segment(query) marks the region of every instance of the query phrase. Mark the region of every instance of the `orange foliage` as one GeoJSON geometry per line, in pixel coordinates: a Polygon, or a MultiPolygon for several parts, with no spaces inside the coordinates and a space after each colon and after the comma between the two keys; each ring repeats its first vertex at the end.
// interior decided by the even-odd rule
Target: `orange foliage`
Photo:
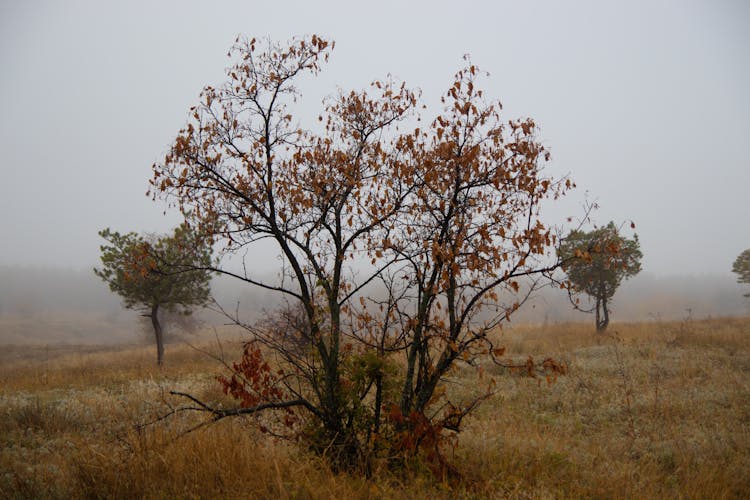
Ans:
{"type": "MultiPolygon", "coordinates": [[[[480,70],[468,60],[442,99],[444,107],[428,125],[412,128],[405,124],[411,119],[419,121],[420,93],[392,80],[374,81],[368,90],[343,92],[326,101],[318,133],[295,124],[291,110],[300,95],[293,81],[301,73],[317,74],[334,44],[315,35],[283,45],[238,39],[231,52],[237,61],[227,71],[228,81],[221,87],[206,86],[187,126],[181,130],[164,161],[153,166],[152,192],[174,201],[193,222],[223,242],[228,253],[244,249],[261,238],[273,239],[283,259],[282,279],[273,284],[245,275],[239,279],[278,292],[302,307],[306,349],[293,351],[266,332],[253,334],[283,359],[295,379],[311,393],[308,409],[323,421],[329,439],[336,442],[343,433],[378,430],[380,422],[353,422],[396,405],[402,417],[392,414],[392,424],[403,418],[412,442],[437,446],[439,430],[458,426],[464,406],[447,401],[439,388],[455,363],[470,363],[489,348],[487,334],[510,316],[525,299],[524,279],[545,277],[559,266],[551,248],[557,237],[539,218],[540,203],[563,195],[573,185],[568,179],[556,180],[544,175],[542,167],[550,155],[538,139],[536,123],[531,119],[505,120],[500,102],[487,100],[479,88],[480,70]],[[382,401],[383,360],[392,354],[405,359],[401,394],[382,401]],[[378,369],[367,370],[359,384],[345,371],[357,354],[378,369]],[[454,412],[443,420],[424,417],[439,399],[454,412]],[[367,286],[378,281],[387,289],[387,298],[366,300],[367,286]],[[501,290],[521,297],[506,306],[498,302],[501,290]],[[480,320],[479,311],[489,304],[496,312],[480,320]],[[342,338],[357,348],[345,350],[342,338]],[[381,405],[363,412],[361,405],[381,405]],[[372,269],[354,270],[368,262],[372,269]]],[[[226,391],[250,406],[266,398],[284,398],[274,391],[278,382],[254,350],[247,350],[235,371],[245,375],[222,380],[226,391]]],[[[347,437],[345,448],[361,440],[347,437]]]]}

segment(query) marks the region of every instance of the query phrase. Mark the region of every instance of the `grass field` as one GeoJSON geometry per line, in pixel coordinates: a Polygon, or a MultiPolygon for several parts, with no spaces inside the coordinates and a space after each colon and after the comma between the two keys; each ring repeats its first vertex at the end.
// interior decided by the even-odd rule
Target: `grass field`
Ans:
{"type": "MultiPolygon", "coordinates": [[[[153,348],[102,347],[82,349],[46,347],[3,347],[0,357],[0,498],[173,498],[425,498],[750,498],[750,318],[697,321],[613,324],[607,337],[596,337],[590,324],[515,327],[502,333],[509,357],[520,360],[529,355],[552,356],[568,363],[570,373],[552,384],[486,367],[486,375],[496,378],[498,395],[481,406],[469,419],[450,458],[460,471],[460,481],[448,485],[435,481],[426,468],[400,472],[376,469],[371,479],[331,472],[324,461],[292,444],[259,433],[251,420],[227,419],[178,438],[180,431],[201,417],[184,414],[139,431],[134,427],[167,411],[168,390],[186,390],[216,403],[224,400],[215,377],[222,369],[216,361],[187,345],[167,345],[166,366],[160,371],[155,365],[153,348]]],[[[448,390],[458,392],[477,384],[477,372],[468,368],[459,373],[448,390]]],[[[229,355],[237,352],[237,342],[226,341],[222,346],[229,355]]],[[[200,347],[217,353],[217,345],[205,341],[200,347]]]]}

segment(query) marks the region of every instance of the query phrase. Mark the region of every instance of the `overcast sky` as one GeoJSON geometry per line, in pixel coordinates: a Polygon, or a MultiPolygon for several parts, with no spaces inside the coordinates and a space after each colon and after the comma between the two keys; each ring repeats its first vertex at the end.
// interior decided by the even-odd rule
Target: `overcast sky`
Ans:
{"type": "Polygon", "coordinates": [[[123,231],[164,232],[180,220],[177,214],[145,197],[151,164],[162,158],[204,85],[222,82],[227,50],[238,33],[286,40],[295,35],[319,33],[337,41],[331,62],[305,94],[305,107],[340,88],[360,88],[389,73],[422,90],[427,103],[436,103],[466,54],[492,77],[485,84],[486,93],[503,101],[507,118],[531,116],[540,124],[542,141],[552,151],[551,174],[571,174],[578,186],[564,206],[549,213],[551,221],[576,212],[587,194],[602,207],[594,216],[598,222],[634,220],[641,239],[645,271],[658,275],[716,273],[729,274],[734,257],[750,245],[750,1],[607,1],[367,2],[197,2],[4,1],[0,10],[0,265],[31,265],[86,268],[98,263],[98,230],[108,226],[123,231]]]}

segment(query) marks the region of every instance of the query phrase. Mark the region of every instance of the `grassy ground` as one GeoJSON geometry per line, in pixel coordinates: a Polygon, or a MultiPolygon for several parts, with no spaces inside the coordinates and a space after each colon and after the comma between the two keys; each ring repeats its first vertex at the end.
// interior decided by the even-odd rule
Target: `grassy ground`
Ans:
{"type": "MultiPolygon", "coordinates": [[[[323,461],[291,445],[258,433],[250,420],[228,419],[176,439],[175,434],[195,417],[186,415],[138,432],[133,426],[163,413],[169,389],[186,390],[217,402],[222,396],[214,377],[222,370],[214,360],[185,345],[169,345],[165,369],[156,369],[152,348],[100,348],[77,351],[70,348],[5,348],[0,358],[0,498],[156,497],[261,498],[505,498],[737,498],[750,496],[750,319],[723,319],[706,321],[662,322],[611,325],[609,337],[596,337],[589,325],[563,325],[513,328],[502,335],[511,358],[552,356],[567,362],[571,372],[553,384],[505,373],[487,365],[484,377],[495,377],[499,395],[483,405],[469,420],[451,459],[463,475],[459,485],[436,484],[426,470],[400,474],[378,469],[370,480],[332,473],[323,461]]],[[[448,390],[458,392],[477,385],[477,373],[465,369],[448,390]]],[[[227,353],[236,353],[236,344],[224,343],[227,353]]]]}

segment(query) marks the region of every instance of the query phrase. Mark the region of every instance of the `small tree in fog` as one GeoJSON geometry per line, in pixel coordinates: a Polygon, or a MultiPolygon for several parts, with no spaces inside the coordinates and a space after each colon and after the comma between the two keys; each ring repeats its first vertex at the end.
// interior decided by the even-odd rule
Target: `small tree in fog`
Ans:
{"type": "Polygon", "coordinates": [[[184,223],[175,229],[173,234],[160,237],[145,237],[133,232],[122,234],[106,229],[98,233],[110,244],[101,246],[102,268],[95,268],[93,272],[108,284],[111,290],[121,296],[125,307],[142,311],[144,316],[151,319],[157,347],[157,363],[162,366],[164,351],[164,338],[162,324],[159,318],[161,310],[186,315],[191,314],[191,307],[204,305],[208,301],[210,274],[205,268],[211,265],[211,247],[184,223]]]}
{"type": "Polygon", "coordinates": [[[588,232],[575,230],[560,244],[559,256],[564,263],[563,267],[568,276],[572,292],[584,293],[594,299],[595,304],[588,312],[596,312],[596,332],[604,332],[609,324],[609,304],[621,282],[637,274],[641,269],[640,262],[642,255],[637,235],[630,239],[621,236],[618,229],[612,221],[608,225],[588,232]]]}
{"type": "MultiPolygon", "coordinates": [[[[731,270],[735,273],[738,274],[737,283],[750,284],[750,249],[747,249],[740,254],[736,259],[731,270]]],[[[744,294],[745,297],[750,297],[750,293],[744,294]]]]}

